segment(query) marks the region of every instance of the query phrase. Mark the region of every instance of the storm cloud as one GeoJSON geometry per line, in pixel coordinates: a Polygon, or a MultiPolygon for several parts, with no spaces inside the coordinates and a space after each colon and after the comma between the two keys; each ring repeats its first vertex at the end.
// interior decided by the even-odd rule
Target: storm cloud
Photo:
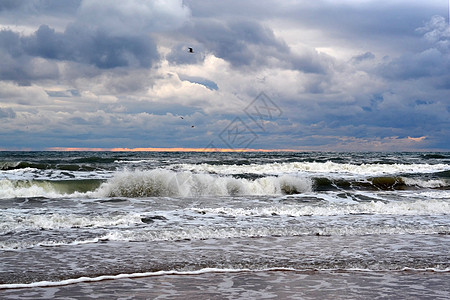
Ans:
{"type": "MultiPolygon", "coordinates": [[[[311,150],[449,150],[450,111],[450,27],[447,19],[448,3],[442,0],[422,1],[395,0],[390,2],[345,0],[247,1],[178,0],[162,1],[35,0],[35,1],[0,1],[0,149],[44,149],[54,147],[174,147],[203,148],[212,143],[216,147],[228,147],[220,134],[237,120],[257,136],[248,147],[311,150]],[[245,112],[262,91],[282,112],[275,118],[265,120],[264,131],[245,112]]],[[[254,111],[264,111],[262,105],[254,111]]]]}
{"type": "MultiPolygon", "coordinates": [[[[83,1],[78,9],[76,20],[68,25],[64,32],[58,32],[47,24],[42,24],[32,35],[25,35],[4,28],[0,33],[0,53],[6,58],[1,73],[2,79],[17,80],[33,79],[39,76],[31,69],[31,59],[37,57],[57,61],[68,61],[95,66],[101,69],[125,67],[150,68],[154,62],[159,61],[159,55],[152,33],[180,27],[190,12],[177,1],[158,2],[150,1],[110,1],[103,3],[95,1],[83,1]]],[[[24,7],[28,8],[31,2],[28,4],[19,2],[15,4],[5,3],[3,9],[8,9],[24,7]]],[[[52,2],[46,2],[51,7],[52,2]]],[[[36,6],[43,8],[48,6],[36,6]]]]}

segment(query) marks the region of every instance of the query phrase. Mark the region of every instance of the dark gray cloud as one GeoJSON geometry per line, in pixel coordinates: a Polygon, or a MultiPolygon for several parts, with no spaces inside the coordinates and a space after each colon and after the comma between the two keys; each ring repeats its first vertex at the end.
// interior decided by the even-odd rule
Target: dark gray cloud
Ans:
{"type": "Polygon", "coordinates": [[[0,50],[0,55],[2,59],[0,62],[0,80],[12,80],[17,82],[23,85],[29,85],[31,76],[25,66],[29,63],[29,59],[18,58],[14,58],[8,53],[0,50]]]}
{"type": "Polygon", "coordinates": [[[450,67],[450,61],[448,56],[443,54],[433,47],[420,53],[408,54],[403,55],[400,57],[393,60],[385,66],[383,66],[383,75],[391,79],[410,79],[433,76],[438,76],[447,74],[450,67]]]}
{"type": "Polygon", "coordinates": [[[91,64],[99,68],[105,69],[119,67],[150,67],[154,61],[159,58],[155,43],[152,38],[146,35],[128,36],[111,36],[106,32],[95,30],[91,30],[86,27],[81,27],[72,25],[63,33],[58,33],[53,29],[46,25],[41,25],[37,31],[30,36],[23,36],[8,30],[0,31],[0,49],[9,54],[12,59],[19,59],[23,56],[27,57],[39,57],[47,59],[66,61],[70,61],[87,64],[91,64]]]}
{"type": "Polygon", "coordinates": [[[55,28],[45,23],[41,24],[38,29],[31,34],[21,34],[10,29],[3,29],[0,33],[0,54],[7,57],[1,64],[0,78],[5,80],[28,81],[39,78],[39,74],[33,74],[31,60],[36,57],[56,61],[66,61],[95,66],[100,69],[108,69],[120,67],[137,68],[151,68],[160,58],[152,33],[170,29],[176,28],[186,20],[189,12],[179,1],[171,1],[162,3],[151,1],[115,1],[101,2],[88,0],[84,1],[46,1],[32,1],[4,2],[0,12],[4,16],[8,13],[15,16],[22,14],[53,16],[65,13],[72,13],[73,21],[68,23],[64,31],[59,31],[55,28]]]}
{"type": "Polygon", "coordinates": [[[209,53],[215,56],[223,59],[230,63],[234,68],[253,69],[272,67],[279,67],[302,71],[308,73],[326,73],[332,61],[327,55],[321,54],[311,48],[305,48],[301,54],[293,53],[288,45],[281,39],[276,37],[272,29],[256,21],[250,20],[242,20],[220,21],[206,18],[193,21],[189,26],[182,30],[185,35],[195,39],[194,46],[198,55],[188,55],[186,49],[186,45],[179,45],[174,48],[167,58],[170,62],[179,63],[197,63],[203,59],[209,53]]]}
{"type": "Polygon", "coordinates": [[[48,91],[47,89],[46,93],[51,97],[79,97],[80,95],[79,91],[78,90],[70,89],[72,90],[58,91],[48,91]]]}
{"type": "Polygon", "coordinates": [[[188,31],[189,35],[195,39],[216,56],[224,59],[236,67],[248,66],[258,64],[262,64],[271,56],[271,53],[286,53],[290,50],[283,41],[276,39],[271,29],[267,28],[256,22],[252,21],[243,21],[223,22],[205,19],[196,21],[188,31]],[[251,46],[255,46],[253,50],[251,46]]]}
{"type": "Polygon", "coordinates": [[[171,52],[167,55],[166,59],[170,62],[176,64],[197,64],[203,62],[206,56],[207,52],[206,48],[201,44],[197,42],[185,42],[183,43],[179,43],[172,47],[171,52]],[[193,53],[189,52],[189,48],[193,48],[193,53]]]}
{"type": "Polygon", "coordinates": [[[317,1],[299,1],[292,5],[281,6],[282,14],[289,18],[298,18],[304,26],[321,30],[327,33],[328,38],[341,45],[351,45],[356,48],[361,46],[373,49],[371,52],[385,50],[408,51],[421,49],[421,45],[417,40],[414,30],[422,25],[424,20],[428,19],[435,15],[446,12],[447,3],[436,1],[364,1],[334,1],[321,0],[317,1]]]}
{"type": "Polygon", "coordinates": [[[168,0],[164,1],[142,0],[130,0],[126,1],[118,0],[101,1],[95,0],[84,0],[81,5],[77,15],[77,19],[76,23],[84,24],[102,31],[107,31],[112,36],[123,36],[145,34],[156,32],[163,32],[176,29],[182,26],[189,19],[190,10],[185,6],[181,0],[168,0]]]}
{"type": "Polygon", "coordinates": [[[422,1],[418,0],[406,1],[358,1],[300,0],[283,3],[274,0],[262,1],[251,0],[247,1],[233,0],[218,3],[213,0],[186,0],[187,5],[192,9],[193,16],[199,19],[207,18],[229,20],[241,19],[252,20],[264,23],[280,21],[289,23],[300,28],[307,28],[319,31],[323,34],[322,42],[327,39],[335,45],[351,45],[355,48],[362,47],[367,49],[371,48],[373,52],[383,50],[388,50],[404,51],[410,49],[419,49],[421,45],[417,41],[414,29],[423,25],[423,21],[428,19],[435,15],[448,15],[448,3],[441,0],[422,1]]]}
{"type": "Polygon", "coordinates": [[[0,3],[0,23],[4,23],[1,25],[6,25],[11,28],[17,26],[22,27],[18,30],[29,32],[30,29],[39,27],[41,25],[46,24],[59,30],[63,30],[67,24],[69,22],[73,21],[76,14],[82,1],[83,0],[16,0],[2,0],[0,3]]]}
{"type": "Polygon", "coordinates": [[[5,0],[0,2],[0,11],[3,11],[12,10],[22,6],[25,5],[26,1],[24,0],[5,0]]]}
{"type": "Polygon", "coordinates": [[[57,78],[59,73],[56,67],[50,62],[39,62],[33,61],[33,55],[27,54],[28,51],[24,42],[24,38],[12,31],[8,30],[0,30],[0,80],[12,80],[17,82],[22,85],[30,85],[32,80],[39,79],[53,79],[57,78]]]}
{"type": "Polygon", "coordinates": [[[364,61],[371,60],[372,60],[376,57],[375,56],[373,53],[369,52],[365,52],[365,53],[352,57],[351,61],[355,63],[360,63],[364,61]]]}
{"type": "Polygon", "coordinates": [[[434,16],[423,26],[416,30],[422,34],[428,48],[419,52],[411,52],[394,59],[385,65],[381,66],[383,75],[391,79],[411,79],[427,77],[437,77],[444,76],[448,78],[450,67],[450,27],[445,19],[441,16],[434,16]]]}
{"type": "Polygon", "coordinates": [[[74,14],[81,4],[82,0],[60,0],[56,1],[52,0],[2,0],[0,3],[0,13],[4,12],[11,13],[36,14],[74,14]]]}

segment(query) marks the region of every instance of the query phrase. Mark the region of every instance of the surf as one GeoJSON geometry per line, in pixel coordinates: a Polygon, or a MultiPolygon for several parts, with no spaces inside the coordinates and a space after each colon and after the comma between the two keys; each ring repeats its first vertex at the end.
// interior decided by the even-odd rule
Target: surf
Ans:
{"type": "Polygon", "coordinates": [[[187,172],[189,171],[178,172],[162,169],[156,169],[143,171],[139,170],[118,172],[115,176],[100,186],[96,193],[98,196],[113,197],[142,197],[175,196],[189,197],[198,196],[223,196],[246,195],[270,195],[293,194],[312,191],[312,180],[308,178],[285,175],[283,176],[267,176],[251,180],[243,178],[237,178],[230,176],[220,176],[209,174],[187,172]]]}
{"type": "Polygon", "coordinates": [[[259,164],[237,165],[213,165],[204,163],[200,164],[180,164],[176,167],[182,170],[190,171],[198,173],[212,173],[224,175],[241,174],[252,173],[250,174],[268,175],[291,174],[326,174],[330,177],[341,176],[378,176],[389,175],[412,174],[428,174],[448,171],[450,168],[449,164],[405,164],[397,163],[393,164],[379,163],[365,163],[361,164],[343,163],[339,163],[328,161],[326,162],[282,162],[259,164]]]}

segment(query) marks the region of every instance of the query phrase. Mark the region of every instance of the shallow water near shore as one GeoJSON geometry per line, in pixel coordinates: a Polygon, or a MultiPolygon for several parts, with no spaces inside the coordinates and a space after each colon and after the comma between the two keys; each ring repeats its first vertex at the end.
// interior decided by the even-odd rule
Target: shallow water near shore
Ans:
{"type": "Polygon", "coordinates": [[[448,285],[450,274],[441,274],[426,272],[409,273],[373,272],[345,272],[313,271],[305,272],[272,270],[274,271],[208,272],[198,274],[166,275],[109,280],[52,287],[38,288],[0,290],[0,295],[5,299],[176,299],[325,299],[448,299],[450,295],[450,289],[448,285]]]}

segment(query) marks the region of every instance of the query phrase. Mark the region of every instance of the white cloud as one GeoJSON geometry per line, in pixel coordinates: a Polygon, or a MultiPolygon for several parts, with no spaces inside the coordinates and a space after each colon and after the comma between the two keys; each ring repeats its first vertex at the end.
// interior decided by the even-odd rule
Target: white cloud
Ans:
{"type": "Polygon", "coordinates": [[[16,84],[10,82],[0,81],[0,103],[11,103],[23,105],[41,106],[50,103],[48,95],[42,87],[36,86],[20,86],[16,84]]]}

